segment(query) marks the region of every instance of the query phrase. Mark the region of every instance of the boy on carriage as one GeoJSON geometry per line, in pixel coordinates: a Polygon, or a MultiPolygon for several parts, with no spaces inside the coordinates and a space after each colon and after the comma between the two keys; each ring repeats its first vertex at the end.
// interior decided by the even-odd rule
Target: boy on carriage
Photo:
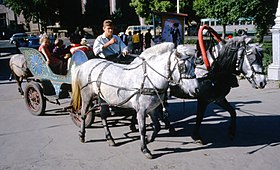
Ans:
{"type": "Polygon", "coordinates": [[[103,29],[104,33],[98,36],[95,41],[93,47],[93,49],[95,56],[102,58],[103,58],[110,61],[117,62],[121,60],[129,60],[129,58],[127,56],[128,52],[128,48],[127,47],[120,38],[119,36],[113,34],[113,22],[110,20],[105,20],[103,23],[103,29]]]}

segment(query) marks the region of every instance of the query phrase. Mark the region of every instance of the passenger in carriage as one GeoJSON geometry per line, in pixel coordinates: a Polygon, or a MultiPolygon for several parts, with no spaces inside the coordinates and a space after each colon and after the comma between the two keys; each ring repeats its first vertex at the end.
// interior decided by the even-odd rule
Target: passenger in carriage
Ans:
{"type": "Polygon", "coordinates": [[[45,56],[47,65],[48,65],[55,74],[62,74],[63,66],[63,62],[57,58],[53,56],[49,48],[50,48],[50,40],[48,36],[45,35],[41,37],[40,41],[41,45],[39,47],[38,51],[42,53],[45,56]]]}
{"type": "Polygon", "coordinates": [[[82,39],[80,35],[79,34],[75,34],[75,33],[71,35],[70,38],[70,43],[71,43],[69,47],[68,45],[68,49],[69,49],[72,55],[73,54],[76,52],[74,51],[81,50],[85,52],[92,51],[92,50],[93,49],[88,46],[82,45],[81,43],[81,39],[82,39]]]}
{"type": "Polygon", "coordinates": [[[80,43],[82,46],[86,46],[90,48],[92,51],[92,45],[88,44],[87,39],[86,38],[82,38],[80,43]]]}
{"type": "Polygon", "coordinates": [[[130,62],[129,61],[135,59],[130,56],[126,56],[128,55],[128,49],[127,47],[120,38],[119,36],[113,34],[113,28],[114,30],[113,22],[110,20],[105,20],[103,23],[103,29],[104,33],[98,36],[94,42],[93,49],[95,56],[106,59],[107,60],[115,62],[126,61],[130,62]]]}
{"type": "Polygon", "coordinates": [[[62,39],[56,39],[55,42],[55,48],[53,50],[53,56],[57,58],[62,61],[63,64],[61,72],[64,76],[67,72],[67,61],[70,55],[70,51],[66,48],[62,39]]]}

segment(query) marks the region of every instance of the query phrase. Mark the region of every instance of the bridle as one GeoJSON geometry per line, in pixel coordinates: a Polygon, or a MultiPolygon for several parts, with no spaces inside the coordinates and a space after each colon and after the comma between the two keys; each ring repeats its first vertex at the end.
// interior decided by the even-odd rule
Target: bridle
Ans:
{"type": "Polygon", "coordinates": [[[254,77],[258,74],[263,75],[266,74],[262,71],[256,71],[254,67],[253,66],[254,63],[259,62],[257,56],[259,56],[261,58],[262,55],[256,48],[254,52],[251,52],[249,48],[251,46],[247,45],[245,47],[245,45],[240,48],[239,47],[238,54],[236,64],[236,69],[237,73],[241,73],[242,72],[245,76],[248,81],[252,83],[253,82],[255,82],[254,77]],[[247,60],[249,63],[251,71],[251,74],[245,74],[243,70],[242,71],[242,66],[244,62],[245,58],[247,58],[247,60]]]}
{"type": "MultiPolygon", "coordinates": [[[[167,69],[167,76],[164,75],[160,73],[150,65],[148,63],[145,59],[141,59],[143,60],[142,66],[143,66],[144,77],[148,75],[146,74],[147,66],[159,75],[164,78],[170,83],[173,84],[178,85],[182,79],[194,79],[195,77],[195,75],[192,76],[191,73],[191,68],[194,67],[194,63],[191,61],[192,57],[193,56],[187,55],[187,58],[183,59],[181,59],[181,54],[175,49],[173,49],[170,53],[168,58],[167,69]],[[178,80],[176,81],[174,80],[172,76],[174,72],[176,69],[177,66],[180,75],[178,80]],[[176,60],[176,63],[175,63],[173,68],[171,68],[171,58],[172,54],[175,54],[174,60],[176,60]],[[185,60],[192,64],[190,68],[190,69],[187,70],[184,59],[185,60]]],[[[150,83],[152,83],[151,81],[150,83]]]]}

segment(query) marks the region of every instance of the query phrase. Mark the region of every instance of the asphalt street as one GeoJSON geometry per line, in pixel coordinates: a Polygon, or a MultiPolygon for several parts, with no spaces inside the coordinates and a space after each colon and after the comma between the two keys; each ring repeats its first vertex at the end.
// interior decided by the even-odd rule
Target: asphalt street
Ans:
{"type": "MultiPolygon", "coordinates": [[[[1,73],[3,68],[8,68],[9,55],[0,58],[0,118],[0,170],[102,170],[210,170],[214,169],[227,170],[278,170],[280,166],[280,108],[279,104],[280,96],[280,90],[276,82],[269,82],[265,89],[253,89],[246,80],[239,80],[240,86],[233,89],[227,97],[231,105],[237,109],[237,129],[235,139],[231,141],[227,133],[229,114],[213,103],[208,106],[201,129],[201,134],[207,144],[203,145],[195,144],[190,136],[195,123],[196,100],[190,100],[173,98],[169,99],[168,111],[172,124],[176,130],[176,134],[171,134],[165,129],[161,130],[156,140],[147,145],[156,158],[148,161],[140,151],[139,133],[131,133],[129,127],[129,118],[124,115],[114,116],[109,118],[110,127],[117,146],[109,147],[104,138],[104,131],[98,115],[91,127],[87,129],[86,138],[86,143],[81,143],[78,138],[79,128],[74,125],[68,113],[63,112],[60,108],[69,104],[69,99],[61,100],[62,106],[47,103],[46,116],[33,116],[27,111],[24,100],[18,93],[15,81],[9,81],[7,71],[1,73]]],[[[152,122],[147,117],[147,134],[151,136],[152,128],[148,125],[152,122]]]]}

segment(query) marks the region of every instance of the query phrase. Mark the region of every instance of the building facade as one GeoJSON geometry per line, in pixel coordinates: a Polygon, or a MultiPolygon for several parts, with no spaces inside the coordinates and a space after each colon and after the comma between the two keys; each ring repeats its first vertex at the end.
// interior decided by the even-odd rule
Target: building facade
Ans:
{"type": "MultiPolygon", "coordinates": [[[[85,27],[92,28],[94,33],[99,34],[102,30],[102,22],[106,19],[115,19],[115,25],[117,25],[117,31],[123,31],[129,25],[139,25],[139,19],[136,13],[134,8],[130,7],[129,4],[132,0],[106,0],[108,1],[100,0],[75,0],[72,2],[70,4],[68,0],[62,0],[58,2],[62,7],[60,13],[61,15],[57,24],[63,28],[60,29],[65,29],[73,31],[78,27],[85,27]],[[112,15],[116,15],[115,12],[117,11],[121,11],[121,15],[112,17],[112,15]]],[[[39,23],[26,23],[24,17],[21,15],[17,16],[12,10],[3,5],[3,0],[0,0],[0,35],[5,34],[6,37],[10,37],[12,33],[19,32],[28,32],[38,34],[42,29],[39,23]]]]}

